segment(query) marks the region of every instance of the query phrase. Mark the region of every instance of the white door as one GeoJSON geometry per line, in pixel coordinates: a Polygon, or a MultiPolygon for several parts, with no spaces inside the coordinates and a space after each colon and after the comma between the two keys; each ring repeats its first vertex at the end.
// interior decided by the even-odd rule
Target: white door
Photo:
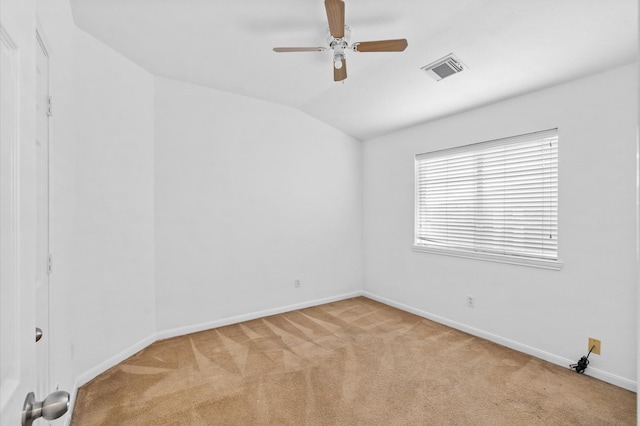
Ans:
{"type": "Polygon", "coordinates": [[[20,412],[25,395],[35,383],[32,367],[34,362],[35,349],[32,324],[33,308],[33,301],[23,300],[33,295],[33,284],[29,284],[30,280],[25,280],[26,286],[22,286],[20,278],[21,236],[19,194],[20,193],[19,166],[19,97],[18,50],[10,36],[0,26],[0,112],[0,193],[0,415],[0,424],[12,425],[19,424],[20,412]]]}
{"type": "Polygon", "coordinates": [[[32,74],[20,69],[21,54],[30,50],[17,47],[9,33],[0,24],[0,142],[0,425],[30,424],[39,415],[52,420],[63,413],[68,405],[68,394],[64,392],[50,393],[49,373],[48,266],[49,236],[49,131],[47,110],[49,59],[38,41],[36,45],[36,73],[32,74]],[[36,343],[36,327],[40,327],[44,334],[40,342],[36,343]],[[35,76],[35,88],[30,77],[35,76]]]}
{"type": "Polygon", "coordinates": [[[37,33],[36,60],[36,184],[37,191],[36,198],[36,216],[37,220],[36,233],[36,323],[37,331],[42,334],[36,345],[36,375],[37,381],[35,393],[41,399],[52,391],[50,387],[49,354],[50,341],[49,306],[49,276],[50,270],[49,233],[49,119],[50,113],[49,80],[49,57],[42,37],[37,33]]]}

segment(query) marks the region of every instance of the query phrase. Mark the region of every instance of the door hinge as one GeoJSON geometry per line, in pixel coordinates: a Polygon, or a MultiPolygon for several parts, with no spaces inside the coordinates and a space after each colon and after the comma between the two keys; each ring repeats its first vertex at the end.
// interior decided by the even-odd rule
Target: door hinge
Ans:
{"type": "Polygon", "coordinates": [[[52,116],[52,96],[48,95],[47,98],[47,108],[46,110],[47,116],[52,116]]]}
{"type": "Polygon", "coordinates": [[[50,254],[48,255],[47,264],[47,274],[51,274],[52,273],[53,267],[52,254],[50,254]]]}

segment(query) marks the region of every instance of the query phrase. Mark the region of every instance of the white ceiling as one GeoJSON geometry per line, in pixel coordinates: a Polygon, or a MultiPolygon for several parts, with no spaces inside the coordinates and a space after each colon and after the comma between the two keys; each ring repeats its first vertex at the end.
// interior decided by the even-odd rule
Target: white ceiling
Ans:
{"type": "Polygon", "coordinates": [[[632,62],[637,61],[637,0],[402,0],[388,1],[346,0],[346,24],[352,28],[352,41],[407,38],[409,47],[402,53],[347,53],[348,77],[344,83],[334,83],[331,52],[274,53],[272,46],[326,46],[327,23],[323,0],[71,0],[75,20],[78,26],[154,74],[294,107],[358,139],[365,140],[398,129],[632,62]],[[438,82],[430,78],[420,67],[453,52],[468,67],[465,71],[438,82]]]}

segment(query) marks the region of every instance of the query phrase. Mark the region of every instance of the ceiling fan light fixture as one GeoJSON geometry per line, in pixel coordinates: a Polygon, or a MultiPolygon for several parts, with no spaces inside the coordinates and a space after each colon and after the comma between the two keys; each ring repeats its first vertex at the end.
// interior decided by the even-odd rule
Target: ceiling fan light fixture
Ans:
{"type": "Polygon", "coordinates": [[[343,65],[342,64],[342,59],[344,58],[338,57],[336,56],[334,59],[334,65],[335,69],[341,69],[343,65]]]}

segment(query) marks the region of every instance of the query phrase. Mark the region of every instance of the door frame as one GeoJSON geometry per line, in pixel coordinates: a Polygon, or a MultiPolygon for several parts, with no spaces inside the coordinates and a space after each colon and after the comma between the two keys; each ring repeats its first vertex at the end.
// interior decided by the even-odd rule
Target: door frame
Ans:
{"type": "MultiPolygon", "coordinates": [[[[46,252],[45,256],[47,265],[37,264],[35,268],[44,268],[43,274],[46,288],[46,316],[43,320],[45,331],[42,341],[36,344],[36,367],[38,372],[44,371],[45,377],[36,376],[36,397],[43,398],[51,392],[54,387],[52,379],[51,362],[52,343],[51,345],[52,332],[50,295],[51,291],[51,249],[52,243],[51,238],[52,234],[51,230],[52,224],[51,216],[52,212],[51,205],[51,177],[52,116],[47,113],[46,130],[47,136],[46,145],[46,182],[44,206],[46,210],[46,231],[45,240],[46,252]],[[39,344],[47,345],[43,352],[43,347],[39,344]]],[[[48,99],[51,95],[51,52],[46,35],[40,24],[36,18],[36,50],[41,49],[47,59],[46,94],[48,99]]],[[[41,209],[41,194],[37,192],[37,209],[41,209]]],[[[36,320],[38,317],[38,294],[36,294],[36,320]]],[[[36,139],[38,136],[37,128],[38,124],[36,116],[36,139]]],[[[36,175],[39,176],[40,170],[36,170],[36,175]]],[[[41,247],[37,243],[36,250],[41,247]]],[[[40,323],[35,327],[43,327],[40,323]]],[[[36,96],[39,94],[36,87],[36,96]]],[[[38,259],[41,253],[37,253],[38,259]]],[[[41,237],[36,234],[37,239],[41,237]]],[[[36,292],[39,290],[36,285],[36,292]]],[[[47,103],[46,108],[50,108],[47,103]]]]}

